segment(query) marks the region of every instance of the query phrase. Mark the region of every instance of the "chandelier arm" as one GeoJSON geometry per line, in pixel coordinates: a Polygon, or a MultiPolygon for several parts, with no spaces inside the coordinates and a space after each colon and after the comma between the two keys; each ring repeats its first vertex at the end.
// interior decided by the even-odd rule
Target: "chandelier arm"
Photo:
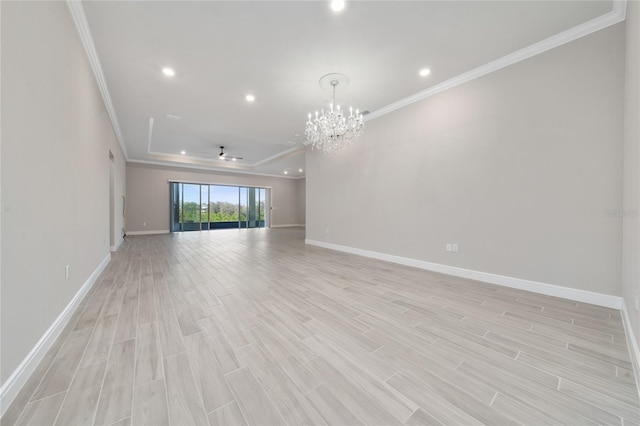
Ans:
{"type": "Polygon", "coordinates": [[[338,79],[330,81],[333,91],[333,102],[325,115],[324,109],[319,117],[317,111],[315,120],[311,121],[311,115],[310,113],[305,132],[313,147],[322,150],[326,153],[332,152],[336,152],[345,148],[362,135],[364,125],[361,114],[357,110],[355,115],[345,116],[337,105],[336,98],[336,86],[340,83],[338,79]]]}

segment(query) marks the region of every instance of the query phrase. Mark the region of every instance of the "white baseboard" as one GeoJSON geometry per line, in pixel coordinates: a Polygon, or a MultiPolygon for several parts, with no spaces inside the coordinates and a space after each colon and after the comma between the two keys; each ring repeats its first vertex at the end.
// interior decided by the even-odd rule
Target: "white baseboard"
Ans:
{"type": "Polygon", "coordinates": [[[390,262],[455,276],[528,291],[605,307],[620,310],[622,298],[615,296],[598,293],[528,280],[461,268],[413,259],[339,245],[325,242],[306,239],[305,243],[307,244],[390,262]]]}
{"type": "Polygon", "coordinates": [[[622,305],[621,310],[624,327],[629,348],[630,355],[632,359],[631,361],[632,363],[639,395],[640,395],[640,351],[639,346],[632,328],[628,313],[627,307],[624,299],[622,299],[622,305]]]}
{"type": "Polygon", "coordinates": [[[8,379],[4,382],[0,388],[0,417],[3,415],[20,390],[34,371],[47,352],[56,340],[75,312],[78,306],[84,297],[92,287],[99,276],[111,260],[111,254],[109,253],[88,278],[67,306],[60,314],[8,379]]]}
{"type": "Polygon", "coordinates": [[[148,231],[127,231],[127,235],[135,236],[138,235],[148,235],[163,234],[167,234],[171,231],[167,230],[152,230],[148,231]]]}
{"type": "Polygon", "coordinates": [[[118,241],[117,241],[115,245],[111,246],[110,247],[110,251],[113,252],[117,251],[121,244],[123,243],[124,239],[125,238],[120,237],[118,241]]]}
{"type": "Polygon", "coordinates": [[[271,228],[277,228],[294,227],[305,227],[305,225],[303,224],[284,224],[280,225],[271,225],[271,228]]]}

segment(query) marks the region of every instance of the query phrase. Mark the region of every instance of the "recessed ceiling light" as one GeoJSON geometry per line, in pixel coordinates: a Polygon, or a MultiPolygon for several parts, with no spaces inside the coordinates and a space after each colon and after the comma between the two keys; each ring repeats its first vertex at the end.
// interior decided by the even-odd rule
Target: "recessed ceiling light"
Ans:
{"type": "Polygon", "coordinates": [[[288,171],[285,170],[284,173],[285,175],[288,174],[288,171]]]}
{"type": "Polygon", "coordinates": [[[330,6],[333,11],[338,12],[342,11],[345,7],[345,0],[332,0],[330,6]]]}
{"type": "Polygon", "coordinates": [[[232,158],[232,162],[233,160],[234,162],[238,160],[236,158],[232,158]]]}
{"type": "Polygon", "coordinates": [[[184,150],[183,149],[180,153],[183,155],[186,155],[186,151],[184,150]]]}
{"type": "Polygon", "coordinates": [[[172,68],[166,67],[165,66],[162,70],[163,74],[170,77],[173,76],[175,76],[175,72],[172,68]]]}
{"type": "Polygon", "coordinates": [[[303,169],[299,169],[299,172],[302,173],[303,171],[303,169]]]}
{"type": "Polygon", "coordinates": [[[426,68],[424,68],[419,71],[419,75],[422,77],[424,77],[430,74],[430,69],[426,68]]]}
{"type": "Polygon", "coordinates": [[[255,96],[251,94],[247,94],[245,98],[247,102],[254,102],[255,100],[255,96]]]}

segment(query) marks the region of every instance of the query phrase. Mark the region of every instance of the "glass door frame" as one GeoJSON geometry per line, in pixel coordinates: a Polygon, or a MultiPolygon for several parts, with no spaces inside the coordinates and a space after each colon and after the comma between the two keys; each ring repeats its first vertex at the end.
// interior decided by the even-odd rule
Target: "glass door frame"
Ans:
{"type": "Polygon", "coordinates": [[[199,223],[198,230],[203,231],[202,216],[202,186],[208,186],[207,195],[208,200],[207,209],[208,222],[205,230],[212,230],[217,229],[212,226],[211,207],[212,198],[211,191],[213,186],[238,188],[238,229],[249,229],[250,208],[249,203],[250,198],[249,194],[250,190],[254,190],[254,208],[255,224],[251,228],[271,228],[271,201],[272,187],[253,185],[240,185],[203,182],[168,180],[170,189],[169,202],[170,209],[169,226],[170,232],[186,232],[184,225],[184,185],[199,185],[198,197],[200,201],[198,205],[198,215],[200,219],[199,223]],[[246,204],[244,227],[242,225],[242,189],[245,189],[246,199],[244,200],[246,204]],[[260,226],[262,222],[261,217],[261,201],[264,209],[264,225],[260,226]],[[173,204],[177,200],[178,205],[173,204]],[[261,199],[264,193],[264,200],[261,199]]]}

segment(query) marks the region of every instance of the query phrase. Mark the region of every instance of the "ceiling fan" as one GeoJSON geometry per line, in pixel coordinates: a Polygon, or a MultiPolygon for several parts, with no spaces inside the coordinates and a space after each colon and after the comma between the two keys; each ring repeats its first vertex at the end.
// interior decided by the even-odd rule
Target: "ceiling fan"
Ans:
{"type": "MultiPolygon", "coordinates": [[[[224,146],[220,146],[220,152],[217,157],[221,160],[226,161],[232,161],[243,160],[243,157],[231,157],[227,155],[224,151],[224,146]]],[[[204,152],[204,154],[208,154],[208,158],[211,158],[211,156],[215,155],[214,153],[206,152],[204,152]]]]}

